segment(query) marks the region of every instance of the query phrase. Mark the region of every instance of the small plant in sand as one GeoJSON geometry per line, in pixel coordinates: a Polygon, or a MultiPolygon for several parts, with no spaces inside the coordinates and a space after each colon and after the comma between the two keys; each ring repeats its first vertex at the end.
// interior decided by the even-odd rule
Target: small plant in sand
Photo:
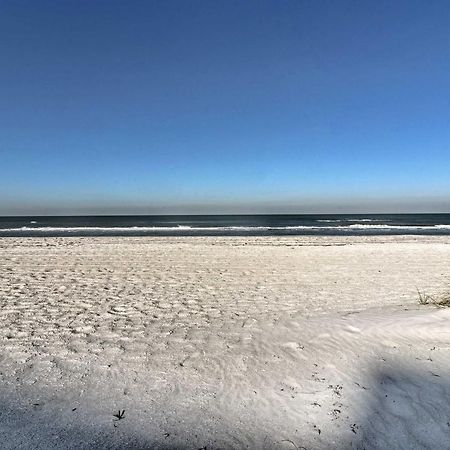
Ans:
{"type": "Polygon", "coordinates": [[[450,307],[450,292],[446,292],[445,294],[441,295],[438,301],[438,305],[444,307],[450,307]]]}
{"type": "Polygon", "coordinates": [[[432,296],[423,292],[421,292],[417,290],[419,298],[419,304],[424,305],[432,305],[440,307],[450,307],[450,292],[446,292],[446,293],[435,296],[432,296]]]}
{"type": "Polygon", "coordinates": [[[119,410],[118,413],[114,414],[113,416],[117,418],[117,420],[119,420],[123,419],[125,414],[125,410],[119,410]]]}

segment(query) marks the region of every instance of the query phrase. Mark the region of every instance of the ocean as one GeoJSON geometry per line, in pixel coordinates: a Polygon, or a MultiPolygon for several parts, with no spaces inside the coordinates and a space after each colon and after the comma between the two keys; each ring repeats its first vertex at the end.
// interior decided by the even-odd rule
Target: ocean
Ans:
{"type": "Polygon", "coordinates": [[[450,235],[450,214],[353,214],[331,215],[290,214],[288,215],[189,215],[109,216],[76,216],[0,217],[0,237],[77,236],[271,236],[296,235],[450,235]]]}

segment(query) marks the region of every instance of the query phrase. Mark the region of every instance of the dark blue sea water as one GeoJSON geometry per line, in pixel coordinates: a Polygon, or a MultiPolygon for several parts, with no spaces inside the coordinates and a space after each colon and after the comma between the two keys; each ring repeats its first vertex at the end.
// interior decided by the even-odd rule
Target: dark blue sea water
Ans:
{"type": "Polygon", "coordinates": [[[261,236],[284,235],[403,235],[407,234],[424,235],[450,235],[450,214],[368,214],[346,215],[190,215],[176,216],[172,215],[158,216],[62,216],[28,217],[0,217],[0,236],[162,236],[261,236]]]}

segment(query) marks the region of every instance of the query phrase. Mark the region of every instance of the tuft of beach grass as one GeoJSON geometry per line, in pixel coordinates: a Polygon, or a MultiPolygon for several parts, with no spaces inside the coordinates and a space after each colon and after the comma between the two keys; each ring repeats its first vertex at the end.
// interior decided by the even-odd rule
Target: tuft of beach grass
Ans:
{"type": "Polygon", "coordinates": [[[444,293],[436,296],[433,296],[417,290],[419,298],[419,304],[424,305],[433,305],[439,307],[450,307],[450,291],[444,293]]]}

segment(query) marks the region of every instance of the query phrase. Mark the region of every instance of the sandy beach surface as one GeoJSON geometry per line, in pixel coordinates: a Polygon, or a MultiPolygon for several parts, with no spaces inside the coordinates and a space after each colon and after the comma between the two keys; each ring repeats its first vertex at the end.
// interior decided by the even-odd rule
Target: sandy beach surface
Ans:
{"type": "Polygon", "coordinates": [[[381,449],[450,449],[450,309],[419,305],[417,290],[434,296],[450,288],[450,237],[403,236],[398,237],[108,238],[0,238],[0,448],[4,449],[29,448],[112,449],[329,449],[381,449]]]}

